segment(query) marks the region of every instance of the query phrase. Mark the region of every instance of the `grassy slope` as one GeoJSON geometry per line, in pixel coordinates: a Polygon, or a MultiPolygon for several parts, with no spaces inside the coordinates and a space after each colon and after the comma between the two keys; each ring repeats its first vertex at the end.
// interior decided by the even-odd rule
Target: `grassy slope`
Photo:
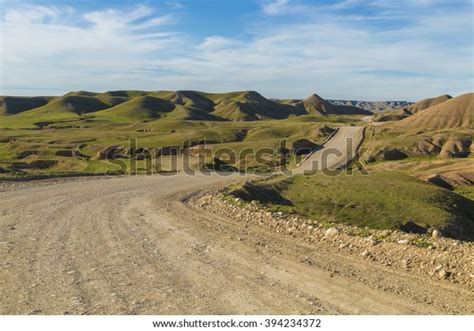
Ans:
{"type": "Polygon", "coordinates": [[[5,115],[13,115],[21,113],[25,111],[40,107],[46,105],[53,97],[13,97],[5,96],[7,97],[0,96],[0,116],[5,115]]]}
{"type": "Polygon", "coordinates": [[[125,121],[141,121],[161,118],[173,110],[176,107],[171,103],[165,100],[156,97],[148,96],[139,96],[121,103],[113,107],[102,110],[94,113],[94,117],[109,119],[115,119],[125,121]]]}
{"type": "Polygon", "coordinates": [[[465,197],[474,201],[474,186],[462,186],[455,189],[455,192],[465,197]]]}
{"type": "Polygon", "coordinates": [[[32,128],[36,127],[35,123],[42,122],[46,122],[51,123],[77,120],[86,114],[99,111],[111,107],[106,102],[98,98],[80,95],[64,95],[66,96],[53,98],[47,104],[40,107],[28,110],[12,116],[6,116],[2,117],[2,128],[32,128]]]}
{"type": "Polygon", "coordinates": [[[290,213],[295,213],[314,219],[327,222],[341,222],[359,226],[364,226],[382,229],[395,229],[410,221],[427,228],[432,227],[444,229],[454,236],[458,235],[457,230],[462,229],[462,233],[473,239],[474,235],[474,202],[447,190],[420,181],[406,175],[394,172],[384,173],[371,172],[369,176],[357,174],[350,176],[341,175],[337,176],[330,176],[320,173],[313,176],[298,176],[287,179],[278,178],[253,184],[246,184],[241,188],[234,190],[232,194],[248,200],[259,200],[278,210],[290,213]]]}

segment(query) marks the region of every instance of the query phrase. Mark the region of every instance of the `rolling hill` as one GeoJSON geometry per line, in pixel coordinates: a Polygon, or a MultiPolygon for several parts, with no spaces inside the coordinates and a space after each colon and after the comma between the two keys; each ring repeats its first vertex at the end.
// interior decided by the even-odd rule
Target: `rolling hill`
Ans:
{"type": "Polygon", "coordinates": [[[166,117],[172,120],[238,121],[248,121],[278,119],[286,119],[290,117],[306,115],[317,116],[340,115],[369,115],[373,113],[356,107],[345,105],[333,105],[319,96],[314,94],[304,100],[291,100],[287,102],[269,99],[254,91],[241,91],[225,93],[212,93],[186,90],[178,91],[152,91],[121,90],[101,93],[86,91],[80,91],[70,92],[60,97],[1,97],[0,116],[7,115],[12,117],[9,121],[11,126],[18,127],[32,126],[36,123],[52,123],[57,120],[62,122],[87,117],[89,121],[97,118],[102,120],[123,121],[129,121],[133,122],[154,120],[166,117]]]}
{"type": "Polygon", "coordinates": [[[28,113],[33,114],[40,116],[43,114],[67,114],[65,113],[80,115],[82,114],[94,112],[108,108],[111,106],[96,97],[85,96],[75,95],[66,95],[61,97],[54,99],[48,103],[43,106],[29,110],[28,113]]]}
{"type": "Polygon", "coordinates": [[[406,108],[410,113],[414,114],[422,110],[435,106],[448,100],[452,99],[452,97],[448,95],[441,95],[441,96],[430,98],[425,99],[421,100],[410,106],[406,108]]]}
{"type": "Polygon", "coordinates": [[[441,95],[441,96],[420,100],[413,104],[402,108],[395,108],[393,109],[389,108],[376,114],[373,119],[374,122],[379,122],[398,121],[406,118],[421,111],[440,104],[453,98],[448,95],[441,95]]]}
{"type": "Polygon", "coordinates": [[[431,158],[436,157],[441,159],[468,158],[474,150],[473,140],[474,134],[474,93],[467,93],[454,98],[444,96],[423,100],[416,104],[418,111],[414,114],[410,114],[406,109],[404,114],[380,114],[375,117],[393,116],[392,121],[383,125],[369,127],[366,131],[366,139],[364,143],[364,150],[363,159],[368,162],[381,161],[392,161],[410,158],[431,158]],[[433,106],[423,109],[426,105],[434,103],[433,106]],[[404,116],[405,118],[397,120],[396,116],[404,116]]]}
{"type": "Polygon", "coordinates": [[[372,112],[364,109],[349,105],[335,105],[317,95],[318,94],[314,94],[301,101],[295,103],[295,106],[302,108],[307,112],[311,114],[324,115],[372,115],[372,112]]]}
{"type": "Polygon", "coordinates": [[[467,93],[452,99],[447,98],[447,101],[442,101],[430,107],[417,112],[417,113],[393,124],[393,126],[398,128],[403,127],[409,129],[425,129],[434,130],[458,128],[474,128],[474,93],[467,93]]]}
{"type": "Polygon", "coordinates": [[[46,105],[53,97],[23,97],[5,96],[0,98],[0,115],[13,115],[36,108],[46,105]]]}
{"type": "Polygon", "coordinates": [[[253,91],[245,91],[233,95],[220,97],[215,95],[213,96],[217,102],[214,113],[216,115],[226,119],[241,121],[248,121],[268,119],[282,119],[290,117],[291,115],[295,116],[307,114],[303,109],[289,105],[281,104],[265,98],[258,93],[253,91]]]}
{"type": "Polygon", "coordinates": [[[94,113],[94,117],[103,117],[107,118],[110,117],[133,121],[139,120],[140,121],[156,119],[163,117],[167,113],[171,112],[175,108],[174,104],[163,99],[151,96],[139,96],[120,103],[117,105],[94,113]]]}

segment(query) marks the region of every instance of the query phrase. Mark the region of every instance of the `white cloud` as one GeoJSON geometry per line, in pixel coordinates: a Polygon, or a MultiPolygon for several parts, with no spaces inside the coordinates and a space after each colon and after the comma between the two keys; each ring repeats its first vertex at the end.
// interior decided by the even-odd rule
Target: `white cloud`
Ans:
{"type": "MultiPolygon", "coordinates": [[[[305,15],[311,13],[314,9],[321,8],[321,7],[326,8],[333,7],[333,5],[315,6],[317,5],[308,5],[301,2],[301,0],[267,0],[261,3],[261,10],[263,14],[271,16],[279,16],[293,14],[301,15],[305,15]]],[[[342,5],[346,2],[351,2],[355,0],[347,0],[340,3],[338,3],[337,6],[342,5]]]]}
{"type": "MultiPolygon", "coordinates": [[[[297,23],[263,24],[249,26],[247,32],[252,37],[243,39],[212,35],[199,40],[173,31],[171,23],[178,22],[174,15],[158,15],[148,7],[140,6],[128,12],[111,9],[80,14],[69,8],[43,7],[24,7],[7,11],[2,22],[2,94],[30,94],[33,89],[37,93],[61,94],[70,90],[157,89],[196,89],[214,91],[253,89],[260,91],[269,97],[302,97],[315,91],[328,98],[393,99],[415,99],[443,93],[457,94],[473,89],[472,70],[467,69],[473,58],[472,31],[472,20],[469,12],[446,13],[443,18],[427,15],[418,16],[416,22],[405,26],[379,29],[334,13],[297,23]]],[[[269,8],[272,15],[284,12],[289,3],[281,1],[266,4],[280,5],[269,8]]],[[[338,3],[342,6],[353,5],[356,0],[349,0],[338,3]]]]}
{"type": "Polygon", "coordinates": [[[215,51],[221,49],[227,49],[231,47],[236,47],[239,45],[243,45],[241,44],[243,43],[233,39],[220,36],[216,35],[211,35],[213,36],[206,37],[202,43],[197,46],[198,49],[205,51],[215,51]]]}
{"type": "Polygon", "coordinates": [[[128,72],[132,73],[148,64],[153,52],[177,50],[184,43],[183,38],[176,33],[159,29],[173,20],[172,15],[156,16],[150,8],[141,6],[128,12],[113,10],[96,11],[80,14],[68,8],[30,6],[17,9],[7,10],[1,23],[2,37],[1,59],[2,75],[2,94],[11,93],[12,87],[51,86],[53,90],[74,88],[89,89],[97,88],[102,89],[115,79],[118,75],[128,72]]]}
{"type": "Polygon", "coordinates": [[[267,14],[272,15],[278,14],[284,11],[288,8],[288,5],[289,1],[287,0],[271,0],[273,1],[268,1],[263,4],[262,7],[263,12],[267,14]]]}
{"type": "Polygon", "coordinates": [[[56,20],[60,14],[60,11],[54,7],[37,6],[26,9],[28,10],[16,9],[10,10],[6,12],[4,18],[5,22],[15,24],[39,24],[44,23],[49,20],[56,20]]]}

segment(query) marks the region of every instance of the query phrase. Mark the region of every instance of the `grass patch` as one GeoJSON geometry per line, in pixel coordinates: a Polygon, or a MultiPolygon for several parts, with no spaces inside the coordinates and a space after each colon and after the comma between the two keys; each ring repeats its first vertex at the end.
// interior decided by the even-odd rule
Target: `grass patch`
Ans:
{"type": "Polygon", "coordinates": [[[367,227],[378,229],[397,229],[406,228],[408,224],[414,223],[423,229],[438,228],[453,237],[463,237],[474,238],[474,202],[457,194],[397,172],[373,172],[366,176],[360,174],[331,176],[322,173],[318,173],[312,176],[297,176],[290,178],[274,178],[269,181],[262,181],[255,183],[247,183],[238,189],[233,190],[231,194],[246,200],[257,200],[275,210],[283,211],[290,214],[297,214],[311,219],[325,221],[329,219],[334,221],[357,226],[362,228],[367,227]]]}
{"type": "Polygon", "coordinates": [[[455,189],[455,191],[456,193],[461,195],[469,199],[474,201],[474,186],[462,186],[455,189]]]}
{"type": "Polygon", "coordinates": [[[423,236],[419,236],[421,237],[417,237],[414,241],[413,239],[412,244],[414,244],[416,246],[424,248],[428,248],[428,247],[432,246],[433,243],[427,238],[429,237],[423,236]]]}

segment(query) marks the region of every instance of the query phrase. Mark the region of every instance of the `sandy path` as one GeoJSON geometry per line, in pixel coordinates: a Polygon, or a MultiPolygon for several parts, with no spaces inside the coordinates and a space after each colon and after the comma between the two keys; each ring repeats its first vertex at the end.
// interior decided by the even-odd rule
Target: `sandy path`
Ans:
{"type": "Polygon", "coordinates": [[[179,174],[171,176],[105,178],[80,181],[67,181],[50,185],[35,184],[30,187],[0,192],[0,314],[175,314],[306,313],[413,313],[472,312],[472,304],[455,308],[449,303],[472,299],[472,295],[457,287],[437,285],[399,273],[374,267],[364,261],[352,261],[328,250],[322,243],[316,248],[271,232],[237,223],[194,208],[185,202],[188,195],[243,179],[239,176],[203,175],[190,176],[179,174]]]}

